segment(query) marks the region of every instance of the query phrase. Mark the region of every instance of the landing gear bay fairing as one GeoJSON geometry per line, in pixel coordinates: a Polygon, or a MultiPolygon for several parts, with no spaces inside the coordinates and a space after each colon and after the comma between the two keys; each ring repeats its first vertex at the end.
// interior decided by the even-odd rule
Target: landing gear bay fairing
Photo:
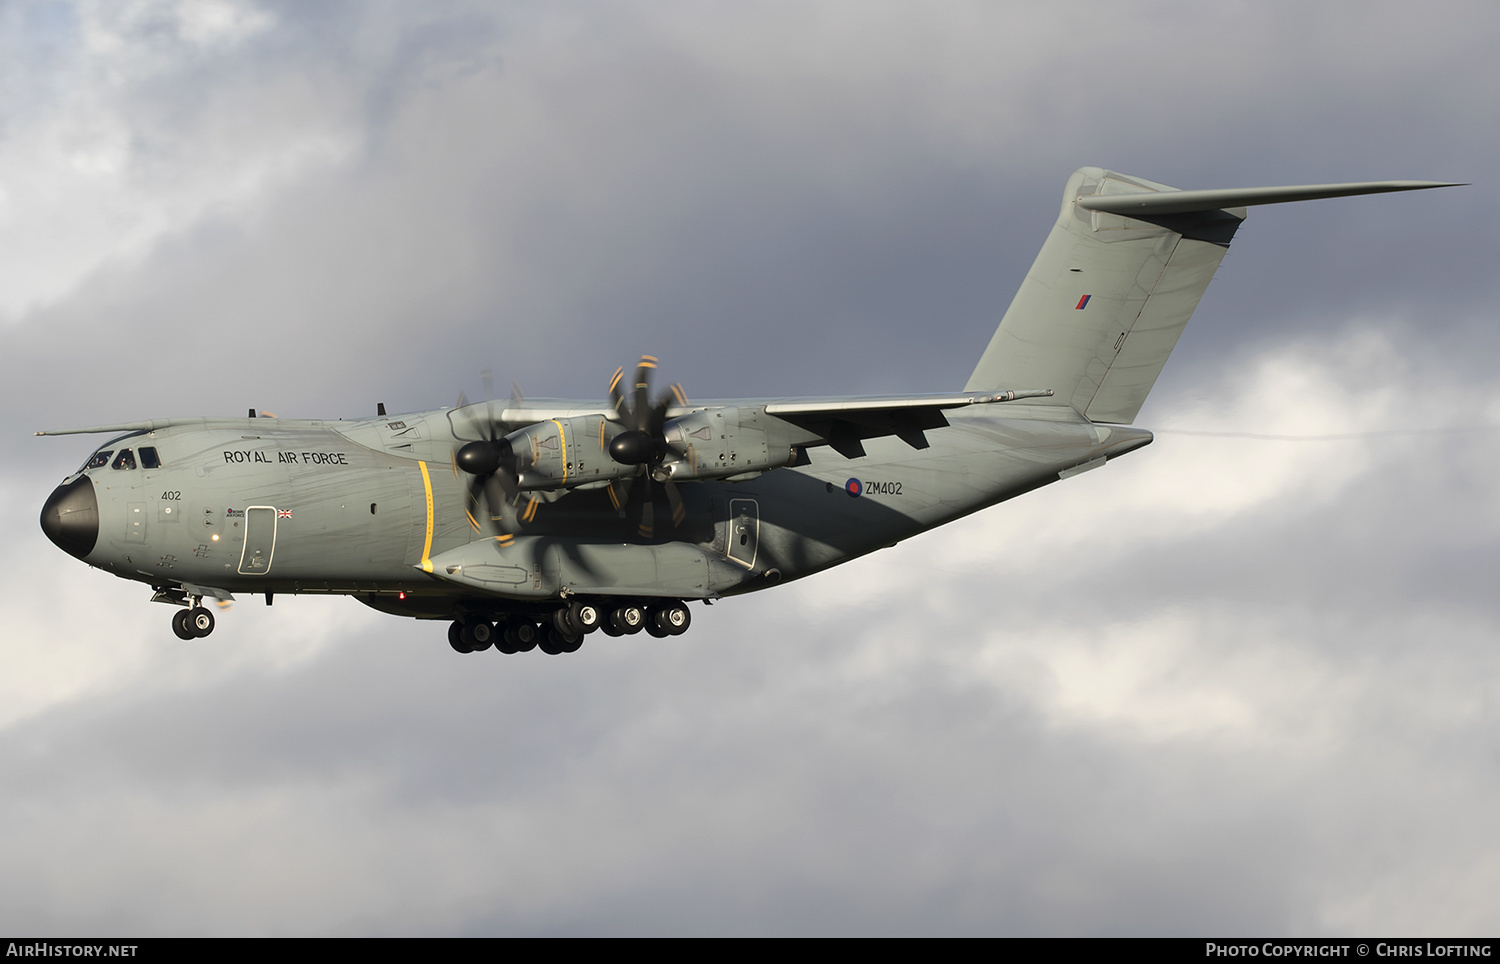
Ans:
{"type": "Polygon", "coordinates": [[[939,395],[694,402],[677,387],[653,393],[654,357],[615,373],[606,401],[487,401],[420,413],[349,420],[182,417],[37,434],[115,433],[45,500],[40,525],[54,544],[92,566],[152,586],[155,600],[177,606],[171,628],[183,640],[210,635],[216,619],[205,603],[235,594],[345,593],[385,613],[447,622],[455,650],[574,652],[589,633],[675,635],[690,628],[691,604],[756,591],[816,573],[1053,482],[1093,469],[1151,442],[1151,433],[1131,425],[1251,205],[1442,187],[1436,182],[1398,181],[1189,192],[1091,167],[1069,178],[1056,224],[962,391],[939,395]]]}

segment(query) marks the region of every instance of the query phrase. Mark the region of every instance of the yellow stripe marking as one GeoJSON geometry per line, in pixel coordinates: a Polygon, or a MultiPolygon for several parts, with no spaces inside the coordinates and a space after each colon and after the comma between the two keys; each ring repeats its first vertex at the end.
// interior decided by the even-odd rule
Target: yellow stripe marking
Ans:
{"type": "Polygon", "coordinates": [[[425,492],[425,538],[421,560],[421,567],[423,571],[431,573],[433,569],[430,559],[434,528],[434,503],[431,482],[426,461],[419,461],[425,492]]]}
{"type": "Polygon", "coordinates": [[[558,426],[559,430],[559,437],[561,441],[561,451],[563,470],[563,475],[562,482],[566,483],[568,472],[568,462],[566,432],[561,422],[557,419],[553,419],[554,424],[558,426]]]}

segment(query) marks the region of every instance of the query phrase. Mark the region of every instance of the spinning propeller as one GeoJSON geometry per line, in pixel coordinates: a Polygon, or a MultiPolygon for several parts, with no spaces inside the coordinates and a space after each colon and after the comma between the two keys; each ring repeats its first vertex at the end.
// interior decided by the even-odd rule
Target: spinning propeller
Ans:
{"type": "Polygon", "coordinates": [[[661,482],[671,506],[673,526],[680,524],[686,513],[675,484],[658,473],[667,456],[685,454],[665,437],[666,412],[674,402],[684,405],[688,403],[680,385],[675,384],[654,403],[650,401],[650,379],[658,360],[653,356],[643,355],[635,369],[633,391],[629,396],[622,388],[624,368],[616,369],[609,387],[610,401],[626,430],[618,434],[609,442],[607,450],[611,458],[619,464],[641,466],[635,477],[612,483],[609,495],[618,509],[622,504],[622,496],[631,496],[636,478],[641,481],[639,534],[643,539],[652,537],[654,518],[652,481],[661,482]]]}
{"type": "MultiPolygon", "coordinates": [[[[511,541],[513,529],[517,528],[513,504],[520,490],[517,461],[509,441],[499,435],[501,428],[493,410],[493,386],[491,373],[487,368],[482,374],[486,395],[485,439],[467,443],[458,450],[454,457],[455,472],[460,469],[470,476],[467,486],[468,501],[466,512],[471,523],[477,530],[483,528],[476,510],[481,507],[481,494],[486,508],[483,514],[500,530],[496,538],[503,546],[511,541]]],[[[461,392],[456,406],[461,409],[469,404],[461,392]]],[[[534,516],[535,505],[528,505],[524,513],[527,517],[534,516]]]]}

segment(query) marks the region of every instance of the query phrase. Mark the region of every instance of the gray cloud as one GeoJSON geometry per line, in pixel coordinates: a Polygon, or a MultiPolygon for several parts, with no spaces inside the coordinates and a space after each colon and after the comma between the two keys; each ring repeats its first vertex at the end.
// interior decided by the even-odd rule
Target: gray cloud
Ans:
{"type": "Polygon", "coordinates": [[[0,401],[9,416],[5,538],[0,730],[0,924],[25,933],[1096,933],[1477,933],[1495,929],[1495,606],[1486,589],[1496,556],[1493,197],[1482,187],[1254,211],[1140,419],[1146,427],[1270,434],[1375,433],[1341,442],[1281,442],[1168,433],[1129,459],[793,586],[699,610],[684,640],[601,640],[569,658],[452,655],[437,624],[402,622],[343,600],[240,601],[208,644],[179,644],[139,588],[85,569],[44,542],[33,515],[52,484],[85,455],[79,440],[23,438],[35,428],[258,407],[310,418],[445,405],[486,366],[535,395],[601,396],[608,371],[651,349],[695,396],[942,390],[962,383],[1051,222],[1068,171],[1096,163],[1189,188],[1406,176],[1477,181],[1494,153],[1492,10],[1462,3],[1416,22],[1393,4],[1357,18],[1276,4],[1223,13],[1184,4],[1112,7],[623,4],[585,14],[544,6],[199,5],[14,4],[0,16],[0,219],[6,226],[0,401]]]}

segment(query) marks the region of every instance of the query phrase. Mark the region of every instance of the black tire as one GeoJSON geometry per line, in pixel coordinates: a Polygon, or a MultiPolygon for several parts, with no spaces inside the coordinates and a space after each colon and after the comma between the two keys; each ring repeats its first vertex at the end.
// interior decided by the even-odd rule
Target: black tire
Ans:
{"type": "Polygon", "coordinates": [[[188,611],[186,624],[195,637],[201,638],[209,636],[213,631],[215,624],[215,619],[211,611],[202,607],[196,607],[188,611]]]}
{"type": "Polygon", "coordinates": [[[543,624],[538,639],[537,646],[545,653],[549,655],[560,655],[565,651],[561,648],[563,644],[562,635],[554,627],[548,624],[543,624]]]}
{"type": "Polygon", "coordinates": [[[448,632],[448,639],[453,650],[459,653],[467,653],[471,651],[468,645],[463,639],[463,624],[459,621],[454,621],[450,626],[448,632]]]}
{"type": "Polygon", "coordinates": [[[640,632],[645,625],[646,615],[642,608],[633,604],[626,604],[615,609],[610,615],[611,623],[624,634],[634,634],[640,632]]]}
{"type": "Polygon", "coordinates": [[[468,648],[468,652],[481,652],[488,649],[492,645],[494,636],[494,626],[485,620],[473,620],[464,623],[460,633],[461,639],[468,648]]]}
{"type": "Polygon", "coordinates": [[[551,626],[560,633],[568,636],[581,635],[581,629],[574,623],[569,608],[563,607],[553,612],[551,619],[551,626]]]}
{"type": "Polygon", "coordinates": [[[196,634],[188,627],[188,610],[182,609],[174,614],[171,621],[173,632],[179,639],[188,640],[196,638],[196,634]]]}
{"type": "Polygon", "coordinates": [[[496,627],[497,632],[494,646],[497,651],[508,655],[518,653],[520,642],[514,625],[507,623],[496,627]]]}
{"type": "Polygon", "coordinates": [[[686,632],[691,623],[691,614],[686,604],[682,602],[675,602],[662,607],[659,611],[658,620],[660,624],[671,635],[681,635],[686,632]]]}
{"type": "Polygon", "coordinates": [[[591,633],[600,628],[604,621],[604,613],[597,605],[579,600],[575,600],[568,607],[571,624],[585,634],[591,633]]]}
{"type": "Polygon", "coordinates": [[[537,647],[541,631],[537,624],[529,622],[520,622],[514,626],[518,643],[517,652],[523,653],[532,651],[537,647]]]}
{"type": "Polygon", "coordinates": [[[624,631],[616,627],[612,618],[602,621],[600,628],[605,634],[612,637],[619,637],[625,635],[624,631]]]}
{"type": "Polygon", "coordinates": [[[655,638],[666,638],[673,634],[661,618],[662,610],[654,608],[647,611],[644,629],[648,634],[655,638]]]}

